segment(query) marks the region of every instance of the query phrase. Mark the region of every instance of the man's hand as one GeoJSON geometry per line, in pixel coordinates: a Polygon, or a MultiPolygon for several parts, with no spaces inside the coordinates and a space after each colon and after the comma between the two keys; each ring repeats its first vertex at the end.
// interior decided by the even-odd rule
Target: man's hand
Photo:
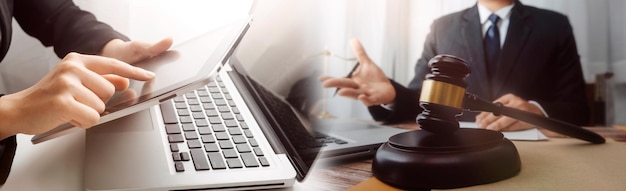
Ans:
{"type": "Polygon", "coordinates": [[[150,43],[139,41],[132,41],[126,42],[119,39],[115,39],[110,41],[106,44],[102,50],[101,56],[103,56],[117,59],[124,62],[132,64],[145,59],[153,57],[162,53],[168,50],[172,46],[173,42],[173,38],[166,38],[156,43],[150,43]]]}
{"type": "Polygon", "coordinates": [[[106,101],[117,91],[127,89],[129,85],[129,78],[137,80],[149,80],[154,77],[154,73],[128,64],[116,59],[98,56],[70,53],[64,57],[60,63],[40,81],[31,87],[16,93],[0,97],[0,140],[17,133],[36,134],[45,132],[61,124],[68,122],[78,127],[87,128],[96,124],[105,108],[106,101]]]}
{"type": "Polygon", "coordinates": [[[370,59],[359,41],[354,38],[351,42],[352,49],[357,57],[359,64],[358,68],[353,72],[351,78],[343,78],[323,76],[319,78],[325,88],[329,87],[342,88],[338,91],[338,95],[360,100],[364,105],[368,106],[392,103],[396,96],[395,91],[391,83],[382,70],[370,59]]]}
{"type": "MultiPolygon", "coordinates": [[[[524,122],[508,117],[500,115],[501,116],[495,116],[488,112],[483,112],[476,116],[476,123],[479,128],[484,128],[497,131],[515,131],[529,129],[534,127],[534,126],[524,122]]],[[[528,102],[528,101],[516,96],[512,94],[507,94],[494,101],[497,102],[501,102],[505,106],[514,108],[526,111],[537,114],[542,116],[544,115],[540,108],[537,106],[528,102]]]]}

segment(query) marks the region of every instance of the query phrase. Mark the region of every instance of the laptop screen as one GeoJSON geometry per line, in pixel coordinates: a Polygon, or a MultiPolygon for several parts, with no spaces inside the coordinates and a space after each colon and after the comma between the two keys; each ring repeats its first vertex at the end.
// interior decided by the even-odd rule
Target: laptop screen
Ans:
{"type": "Polygon", "coordinates": [[[246,79],[254,98],[264,114],[270,127],[280,140],[281,144],[285,149],[292,163],[298,172],[298,179],[302,180],[311,167],[323,143],[318,141],[320,136],[311,124],[319,113],[321,108],[322,87],[318,80],[321,73],[323,58],[318,53],[323,51],[323,46],[318,46],[315,40],[317,34],[308,31],[300,14],[307,13],[289,13],[289,17],[284,16],[285,12],[263,12],[262,7],[257,7],[248,31],[241,41],[230,59],[230,63],[241,76],[246,79]]]}

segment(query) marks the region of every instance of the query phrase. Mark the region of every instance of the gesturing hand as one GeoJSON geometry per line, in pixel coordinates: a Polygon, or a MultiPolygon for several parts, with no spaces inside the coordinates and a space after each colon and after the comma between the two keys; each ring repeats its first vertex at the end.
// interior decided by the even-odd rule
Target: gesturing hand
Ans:
{"type": "Polygon", "coordinates": [[[351,42],[352,49],[357,57],[359,64],[358,68],[353,72],[351,78],[343,78],[323,76],[319,78],[325,88],[329,87],[342,88],[338,91],[338,95],[360,100],[364,105],[368,106],[392,103],[396,96],[395,91],[391,83],[384,73],[368,56],[361,44],[357,39],[353,39],[351,42]]]}
{"type": "Polygon", "coordinates": [[[5,138],[18,133],[37,134],[47,131],[63,123],[68,122],[78,127],[86,128],[96,124],[105,108],[105,102],[117,91],[128,88],[129,82],[128,78],[145,81],[154,78],[154,73],[130,65],[116,59],[98,56],[70,53],[64,57],[60,63],[40,81],[31,87],[16,93],[0,97],[0,138],[5,138]]]}

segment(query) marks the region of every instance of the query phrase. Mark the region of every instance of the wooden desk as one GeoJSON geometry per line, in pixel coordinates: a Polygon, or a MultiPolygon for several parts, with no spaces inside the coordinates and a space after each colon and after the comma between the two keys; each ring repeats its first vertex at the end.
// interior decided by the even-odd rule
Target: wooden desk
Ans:
{"type": "MultiPolygon", "coordinates": [[[[464,188],[460,190],[511,190],[501,188],[514,184],[518,184],[514,190],[565,190],[570,187],[579,186],[577,190],[611,190],[615,188],[626,188],[626,181],[619,181],[626,177],[626,162],[626,158],[619,158],[620,156],[626,157],[626,131],[613,128],[599,127],[585,127],[607,138],[607,145],[591,145],[585,146],[585,142],[571,138],[567,138],[547,132],[550,136],[550,140],[533,142],[525,141],[514,141],[522,159],[522,172],[515,177],[495,183],[484,185],[464,188]],[[616,177],[589,177],[598,172],[592,172],[595,165],[604,170],[623,175],[616,177]],[[554,163],[554,168],[561,167],[568,170],[561,170],[550,171],[540,168],[537,163],[549,164],[554,163]],[[593,186],[597,184],[606,186],[607,189],[586,189],[585,186],[593,186]],[[609,153],[600,149],[609,149],[616,150],[615,147],[623,147],[623,149],[617,148],[618,153],[609,153]],[[570,156],[578,161],[586,161],[581,164],[572,164],[570,156]],[[534,179],[532,184],[525,184],[526,179],[534,179]],[[603,158],[597,154],[609,156],[608,158],[603,158]],[[554,153],[555,149],[563,153],[554,153]],[[535,175],[540,173],[544,178],[535,175]],[[590,163],[594,165],[584,165],[590,163]],[[572,148],[577,146],[581,148],[572,148]]],[[[345,190],[373,177],[371,171],[372,159],[347,162],[339,165],[314,169],[307,183],[319,185],[324,185],[325,190],[345,190]]],[[[412,129],[416,127],[405,124],[402,128],[412,129]]]]}

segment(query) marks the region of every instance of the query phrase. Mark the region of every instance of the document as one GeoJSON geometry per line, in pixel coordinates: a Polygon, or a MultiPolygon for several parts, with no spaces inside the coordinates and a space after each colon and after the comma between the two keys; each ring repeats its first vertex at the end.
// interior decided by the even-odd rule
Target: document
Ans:
{"type": "MultiPolygon", "coordinates": [[[[520,131],[506,131],[502,132],[505,137],[510,140],[517,140],[532,141],[547,140],[548,138],[536,128],[531,128],[533,129],[529,129],[520,131]]],[[[459,122],[461,128],[477,128],[477,126],[475,122],[459,122]]]]}

